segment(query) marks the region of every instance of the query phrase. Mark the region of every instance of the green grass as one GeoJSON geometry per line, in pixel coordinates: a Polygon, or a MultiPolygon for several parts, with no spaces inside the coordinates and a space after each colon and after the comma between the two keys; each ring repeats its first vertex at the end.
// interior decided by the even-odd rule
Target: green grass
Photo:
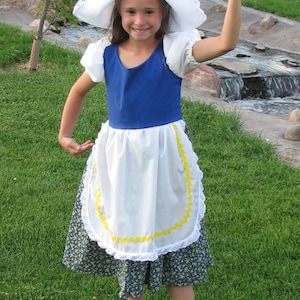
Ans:
{"type": "Polygon", "coordinates": [[[246,6],[251,7],[255,9],[268,12],[284,17],[296,20],[296,21],[300,21],[300,0],[243,0],[242,3],[246,6]]]}
{"type": "MultiPolygon", "coordinates": [[[[0,232],[0,299],[28,300],[35,299],[68,299],[72,300],[95,299],[105,300],[118,299],[118,283],[112,278],[98,278],[69,271],[61,265],[65,240],[79,182],[88,154],[73,158],[61,149],[57,141],[57,135],[61,112],[69,89],[82,70],[79,64],[80,55],[43,42],[41,51],[39,71],[30,73],[20,68],[20,64],[28,61],[33,37],[12,27],[0,24],[0,42],[6,45],[0,48],[1,67],[0,72],[0,232]]],[[[189,126],[194,147],[200,159],[199,163],[204,173],[204,184],[207,201],[206,224],[214,265],[209,271],[209,281],[195,288],[196,299],[266,299],[295,300],[300,299],[300,230],[300,170],[293,168],[276,157],[273,147],[257,137],[242,132],[240,119],[236,115],[220,112],[208,105],[183,101],[182,105],[184,116],[189,126]]],[[[74,136],[80,141],[95,138],[101,123],[106,120],[105,86],[100,84],[88,96],[74,136]]],[[[146,299],[157,300],[167,300],[166,288],[154,295],[146,292],[146,299]]]]}

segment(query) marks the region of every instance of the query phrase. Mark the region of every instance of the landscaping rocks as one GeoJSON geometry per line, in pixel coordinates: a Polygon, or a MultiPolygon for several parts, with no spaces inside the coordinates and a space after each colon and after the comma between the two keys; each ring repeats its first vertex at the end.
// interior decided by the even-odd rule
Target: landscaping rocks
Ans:
{"type": "Polygon", "coordinates": [[[249,27],[248,30],[250,34],[256,34],[261,32],[265,32],[267,31],[278,22],[278,19],[274,16],[270,14],[268,14],[261,20],[256,22],[249,27]]]}
{"type": "Polygon", "coordinates": [[[257,71],[256,67],[252,65],[237,59],[229,58],[218,58],[211,61],[210,65],[218,69],[225,70],[241,75],[246,75],[255,74],[257,71]]]}
{"type": "Polygon", "coordinates": [[[192,70],[187,72],[184,77],[185,83],[186,81],[186,86],[197,91],[206,93],[211,96],[219,98],[220,97],[221,89],[221,82],[214,69],[214,68],[204,64],[200,64],[192,70]]]}
{"type": "Polygon", "coordinates": [[[298,109],[293,110],[291,113],[290,112],[289,119],[288,120],[292,122],[300,122],[300,108],[298,109]]]}
{"type": "Polygon", "coordinates": [[[294,126],[292,127],[285,133],[284,138],[291,141],[300,141],[300,125],[298,126],[294,126]]]}

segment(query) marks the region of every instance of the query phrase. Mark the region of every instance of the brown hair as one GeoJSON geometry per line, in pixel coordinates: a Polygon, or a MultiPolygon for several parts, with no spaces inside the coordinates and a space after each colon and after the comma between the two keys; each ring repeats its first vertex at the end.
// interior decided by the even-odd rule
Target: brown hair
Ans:
{"type": "MultiPolygon", "coordinates": [[[[111,43],[114,44],[118,44],[123,42],[129,39],[129,36],[127,32],[123,29],[122,24],[122,20],[119,11],[120,11],[121,3],[122,0],[115,0],[115,2],[112,13],[111,18],[111,22],[112,34],[111,43]]],[[[163,14],[163,18],[162,20],[160,29],[156,32],[156,38],[158,39],[162,39],[163,35],[169,32],[169,21],[170,7],[166,1],[164,0],[159,0],[161,3],[161,7],[163,14]]]]}

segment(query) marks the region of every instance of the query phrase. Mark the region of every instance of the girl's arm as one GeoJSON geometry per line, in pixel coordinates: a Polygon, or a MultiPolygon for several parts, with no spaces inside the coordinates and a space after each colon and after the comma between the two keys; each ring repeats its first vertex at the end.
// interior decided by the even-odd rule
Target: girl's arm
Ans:
{"type": "Polygon", "coordinates": [[[197,62],[203,62],[214,58],[222,55],[234,49],[238,43],[240,26],[241,22],[241,0],[228,0],[227,10],[225,16],[223,27],[220,35],[216,37],[213,37],[201,40],[195,43],[193,47],[192,53],[194,57],[197,62]]]}
{"type": "Polygon", "coordinates": [[[62,116],[60,128],[58,138],[59,142],[63,148],[71,154],[75,156],[84,152],[92,148],[93,144],[91,141],[87,141],[81,145],[76,143],[76,142],[72,137],[73,131],[82,108],[84,101],[85,96],[96,84],[90,79],[89,74],[83,73],[80,77],[72,87],[67,98],[63,111],[62,116]]]}

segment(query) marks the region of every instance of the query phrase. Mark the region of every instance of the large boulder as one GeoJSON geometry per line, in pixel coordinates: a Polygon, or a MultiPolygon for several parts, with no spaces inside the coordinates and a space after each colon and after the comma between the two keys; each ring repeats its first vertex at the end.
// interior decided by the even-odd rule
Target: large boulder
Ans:
{"type": "Polygon", "coordinates": [[[202,92],[206,93],[214,97],[220,97],[221,89],[221,83],[219,78],[217,75],[215,69],[205,64],[200,64],[195,67],[195,68],[190,70],[185,73],[184,79],[185,85],[189,88],[202,92]]]}

